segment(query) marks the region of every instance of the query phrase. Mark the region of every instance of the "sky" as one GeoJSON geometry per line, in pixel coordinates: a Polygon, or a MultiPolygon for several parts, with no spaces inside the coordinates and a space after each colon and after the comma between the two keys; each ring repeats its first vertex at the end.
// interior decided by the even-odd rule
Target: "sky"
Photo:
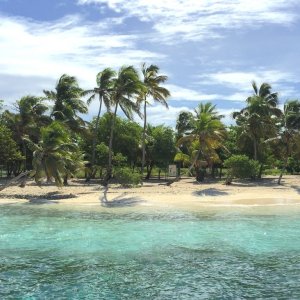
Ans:
{"type": "MultiPolygon", "coordinates": [[[[259,85],[264,82],[271,84],[274,92],[278,92],[281,104],[288,99],[300,99],[300,0],[53,0],[0,0],[0,98],[5,100],[6,108],[11,108],[15,101],[26,95],[43,96],[43,90],[53,90],[59,77],[65,73],[76,77],[82,89],[90,89],[96,86],[95,76],[106,67],[117,69],[124,65],[133,65],[139,69],[143,62],[159,65],[161,74],[169,76],[166,86],[170,91],[169,110],[155,104],[148,108],[149,123],[174,126],[179,112],[185,110],[192,110],[201,102],[213,102],[221,114],[225,115],[224,121],[228,124],[232,123],[231,113],[242,108],[245,104],[245,99],[252,94],[251,82],[255,80],[259,85]]],[[[90,105],[88,119],[97,113],[97,102],[90,105]]]]}

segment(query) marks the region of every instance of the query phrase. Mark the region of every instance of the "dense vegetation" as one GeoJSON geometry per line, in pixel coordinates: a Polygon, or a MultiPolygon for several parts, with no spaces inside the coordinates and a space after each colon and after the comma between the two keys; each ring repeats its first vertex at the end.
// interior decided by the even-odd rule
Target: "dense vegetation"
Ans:
{"type": "Polygon", "coordinates": [[[227,169],[227,178],[241,177],[260,178],[266,169],[280,169],[279,184],[285,171],[293,173],[300,171],[300,100],[288,100],[281,110],[279,106],[278,94],[274,92],[268,83],[264,83],[259,87],[253,82],[253,94],[248,97],[242,110],[234,112],[232,116],[237,125],[226,127],[215,106],[210,103],[201,103],[191,112],[183,111],[178,116],[175,129],[163,125],[153,126],[147,116],[147,107],[154,101],[168,109],[167,101],[171,92],[161,85],[169,79],[160,73],[159,66],[143,64],[140,72],[134,66],[123,66],[117,71],[107,68],[96,75],[96,87],[83,91],[75,77],[64,74],[59,79],[53,91],[43,91],[43,97],[27,95],[15,102],[14,109],[7,109],[4,101],[0,101],[0,168],[9,177],[30,170],[37,183],[41,184],[44,177],[49,181],[55,180],[57,185],[68,184],[68,179],[77,174],[84,174],[86,179],[100,178],[107,182],[112,179],[119,180],[122,184],[140,183],[142,177],[149,179],[154,169],[159,173],[163,170],[167,170],[169,164],[177,164],[178,168],[186,168],[188,175],[195,176],[199,182],[206,176],[220,176],[224,165],[227,169]],[[89,123],[83,118],[88,111],[88,106],[98,98],[98,113],[89,123]],[[133,120],[135,115],[143,119],[143,127],[133,120]]]}

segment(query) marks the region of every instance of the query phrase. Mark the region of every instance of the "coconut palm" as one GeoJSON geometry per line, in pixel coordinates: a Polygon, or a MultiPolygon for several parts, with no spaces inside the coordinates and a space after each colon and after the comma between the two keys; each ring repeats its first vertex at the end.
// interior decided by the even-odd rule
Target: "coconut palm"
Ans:
{"type": "Polygon", "coordinates": [[[265,137],[266,135],[270,135],[272,130],[274,129],[274,124],[272,120],[272,116],[279,116],[281,111],[277,108],[278,102],[278,94],[271,91],[271,86],[267,83],[263,83],[258,90],[257,84],[253,80],[252,85],[254,92],[254,94],[246,99],[247,106],[239,112],[234,112],[233,117],[240,128],[240,138],[247,137],[252,141],[253,145],[253,154],[254,160],[258,160],[258,150],[260,139],[265,137]]]}
{"type": "Polygon", "coordinates": [[[98,73],[96,79],[97,85],[98,86],[91,90],[87,90],[83,92],[83,96],[88,95],[92,95],[87,99],[87,103],[89,106],[96,97],[98,94],[99,104],[99,108],[95,124],[92,147],[92,153],[91,164],[94,165],[95,161],[96,142],[97,138],[97,132],[98,132],[100,116],[102,108],[102,104],[104,101],[104,104],[108,111],[110,110],[110,93],[112,89],[112,80],[116,74],[115,71],[110,68],[106,68],[101,72],[98,73]]]}
{"type": "MultiPolygon", "coordinates": [[[[43,178],[47,177],[48,180],[54,178],[56,185],[61,186],[63,183],[63,178],[66,174],[69,175],[70,171],[67,167],[70,163],[70,159],[77,148],[75,144],[72,141],[69,134],[63,125],[59,121],[54,121],[52,124],[41,129],[41,139],[39,143],[35,143],[26,136],[24,139],[33,152],[33,176],[36,182],[40,185],[43,178]]],[[[78,157],[76,157],[77,161],[78,157]]]]}
{"type": "Polygon", "coordinates": [[[52,115],[56,121],[60,121],[65,123],[71,130],[77,132],[82,130],[85,124],[85,123],[78,115],[79,113],[83,114],[87,113],[88,110],[85,104],[81,99],[83,90],[79,86],[77,81],[75,77],[63,74],[59,79],[54,91],[50,91],[44,90],[44,95],[45,93],[47,99],[54,101],[54,106],[52,111],[52,115]]]}
{"type": "Polygon", "coordinates": [[[188,171],[191,172],[191,170],[195,165],[201,155],[206,162],[210,165],[215,156],[217,155],[215,150],[223,146],[223,143],[226,136],[226,132],[224,124],[220,120],[222,116],[217,113],[215,109],[215,106],[210,103],[204,104],[206,105],[200,104],[195,110],[195,115],[191,121],[191,125],[192,129],[185,135],[179,139],[177,143],[178,145],[186,143],[193,145],[196,151],[193,155],[194,158],[188,171]]]}
{"type": "Polygon", "coordinates": [[[29,95],[23,97],[14,104],[15,109],[18,113],[13,113],[9,111],[5,111],[2,116],[3,121],[14,133],[14,138],[18,143],[22,151],[24,159],[24,170],[31,168],[29,157],[30,159],[31,155],[28,151],[26,144],[23,140],[24,135],[28,135],[33,141],[38,142],[40,134],[39,128],[49,124],[51,120],[45,113],[48,109],[47,105],[44,103],[44,99],[34,96],[29,95]]]}
{"type": "Polygon", "coordinates": [[[114,105],[114,111],[111,116],[110,136],[109,143],[108,167],[107,170],[106,182],[111,178],[112,174],[112,167],[113,141],[115,121],[117,113],[118,108],[120,108],[128,119],[133,119],[133,112],[140,114],[139,107],[137,103],[134,99],[144,90],[144,85],[139,79],[138,73],[133,66],[122,66],[118,72],[117,76],[113,79],[111,96],[110,97],[110,102],[113,107],[114,105]]]}
{"type": "Polygon", "coordinates": [[[147,115],[147,104],[149,104],[148,99],[150,98],[168,108],[168,103],[167,105],[166,99],[170,96],[170,92],[165,88],[160,85],[166,81],[168,77],[164,75],[158,75],[159,67],[155,65],[151,65],[147,67],[145,63],[143,63],[142,66],[143,81],[145,88],[140,96],[140,101],[143,102],[144,106],[143,116],[144,118],[143,137],[142,142],[142,164],[141,173],[143,174],[145,162],[145,147],[146,137],[147,115]]]}

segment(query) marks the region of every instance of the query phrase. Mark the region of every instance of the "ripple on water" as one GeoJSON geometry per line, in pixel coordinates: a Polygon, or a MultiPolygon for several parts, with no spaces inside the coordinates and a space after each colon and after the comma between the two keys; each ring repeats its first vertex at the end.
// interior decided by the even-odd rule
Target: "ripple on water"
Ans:
{"type": "Polygon", "coordinates": [[[300,297],[300,278],[300,218],[299,214],[287,215],[256,215],[214,213],[206,214],[177,212],[156,214],[144,214],[130,213],[120,214],[39,209],[3,207],[0,212],[0,299],[7,299],[152,299],[197,299],[268,298],[295,299],[300,297]]]}

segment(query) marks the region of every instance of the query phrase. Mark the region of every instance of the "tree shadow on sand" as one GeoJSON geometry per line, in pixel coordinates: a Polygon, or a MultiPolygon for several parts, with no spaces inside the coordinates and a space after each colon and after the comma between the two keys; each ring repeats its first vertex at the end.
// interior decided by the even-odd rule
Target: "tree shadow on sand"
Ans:
{"type": "Polygon", "coordinates": [[[218,190],[220,189],[212,188],[206,188],[208,189],[204,189],[199,191],[194,191],[193,194],[197,196],[215,196],[228,195],[228,192],[222,191],[218,190]]]}
{"type": "Polygon", "coordinates": [[[71,194],[61,194],[60,192],[56,191],[54,192],[50,192],[43,195],[34,196],[30,195],[23,195],[23,197],[21,198],[29,200],[28,203],[29,204],[57,204],[59,203],[58,200],[68,199],[72,199],[77,197],[76,195],[69,193],[71,194]]]}
{"type": "Polygon", "coordinates": [[[101,206],[110,208],[123,207],[132,207],[144,202],[143,200],[138,197],[134,197],[126,196],[128,194],[124,193],[110,200],[107,199],[108,187],[104,187],[103,194],[104,195],[100,195],[99,199],[101,204],[101,206]]]}
{"type": "Polygon", "coordinates": [[[293,188],[299,195],[300,193],[300,187],[295,185],[292,185],[291,188],[293,188]]]}

